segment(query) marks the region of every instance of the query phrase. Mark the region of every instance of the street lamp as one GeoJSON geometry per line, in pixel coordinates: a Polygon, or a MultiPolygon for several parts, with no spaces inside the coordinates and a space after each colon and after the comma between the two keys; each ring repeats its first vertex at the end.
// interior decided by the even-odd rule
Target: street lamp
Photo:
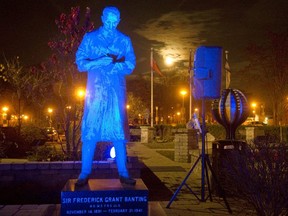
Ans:
{"type": "Polygon", "coordinates": [[[49,120],[49,125],[50,129],[52,126],[52,117],[53,109],[52,108],[48,108],[49,120]]]}
{"type": "Polygon", "coordinates": [[[156,108],[156,115],[155,120],[157,126],[159,122],[158,108],[158,106],[154,107],[156,108]]]}
{"type": "Polygon", "coordinates": [[[184,100],[186,93],[187,95],[187,91],[185,90],[181,90],[180,93],[182,96],[182,113],[181,111],[182,115],[182,120],[183,122],[181,123],[185,123],[186,122],[185,115],[185,113],[184,100]]]}
{"type": "Polygon", "coordinates": [[[25,121],[23,122],[27,122],[29,118],[29,116],[24,114],[21,116],[21,120],[22,119],[25,121]]]}
{"type": "Polygon", "coordinates": [[[84,98],[86,93],[85,90],[81,89],[83,88],[78,88],[77,91],[77,93],[76,93],[79,98],[79,99],[83,99],[84,98]]]}
{"type": "Polygon", "coordinates": [[[3,112],[6,113],[8,113],[6,112],[10,109],[8,107],[4,106],[2,109],[3,112]]]}
{"type": "Polygon", "coordinates": [[[3,114],[2,112],[3,127],[4,126],[9,126],[9,122],[8,113],[9,108],[6,106],[2,107],[3,114]]]}
{"type": "Polygon", "coordinates": [[[178,112],[176,113],[177,117],[177,120],[178,118],[177,123],[180,123],[179,118],[181,114],[182,113],[178,112]]]}
{"type": "Polygon", "coordinates": [[[256,103],[252,103],[251,106],[253,108],[252,112],[254,116],[254,121],[256,121],[256,110],[257,104],[256,103]]]}

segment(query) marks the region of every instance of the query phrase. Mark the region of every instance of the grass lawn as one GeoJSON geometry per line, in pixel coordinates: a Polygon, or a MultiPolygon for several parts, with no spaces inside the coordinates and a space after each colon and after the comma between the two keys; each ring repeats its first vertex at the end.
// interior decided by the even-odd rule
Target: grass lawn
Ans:
{"type": "Polygon", "coordinates": [[[174,161],[174,142],[155,142],[155,141],[151,143],[145,143],[146,146],[152,149],[157,149],[156,152],[174,161]]]}
{"type": "Polygon", "coordinates": [[[175,151],[167,150],[156,150],[156,152],[168,158],[173,161],[174,161],[174,155],[175,151]]]}
{"type": "Polygon", "coordinates": [[[145,143],[144,145],[152,149],[174,149],[174,142],[155,142],[155,141],[151,143],[145,143]]]}

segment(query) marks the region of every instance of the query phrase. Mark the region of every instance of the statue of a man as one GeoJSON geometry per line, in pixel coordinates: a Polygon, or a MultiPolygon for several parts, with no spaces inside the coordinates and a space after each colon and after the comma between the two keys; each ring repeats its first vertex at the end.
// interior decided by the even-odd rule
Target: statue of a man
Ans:
{"type": "Polygon", "coordinates": [[[115,7],[105,7],[101,17],[103,25],[99,28],[91,32],[85,34],[76,54],[76,63],[80,72],[88,71],[88,75],[83,119],[81,132],[82,146],[82,167],[81,172],[76,183],[77,187],[87,184],[89,176],[92,170],[93,157],[97,142],[102,141],[106,141],[113,142],[115,148],[117,164],[120,182],[126,184],[135,185],[136,181],[130,177],[126,165],[127,157],[126,153],[127,131],[128,125],[126,109],[126,83],[125,76],[130,74],[135,67],[136,61],[134,52],[130,38],[116,29],[120,21],[120,11],[115,7]]]}

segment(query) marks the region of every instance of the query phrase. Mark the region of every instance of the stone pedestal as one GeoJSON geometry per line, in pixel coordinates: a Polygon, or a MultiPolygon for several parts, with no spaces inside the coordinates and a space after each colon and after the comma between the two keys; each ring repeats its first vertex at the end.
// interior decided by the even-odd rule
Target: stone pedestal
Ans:
{"type": "Polygon", "coordinates": [[[142,126],[140,127],[141,131],[141,143],[149,143],[153,141],[154,135],[154,129],[149,126],[142,126]]]}
{"type": "MultiPolygon", "coordinates": [[[[236,187],[229,180],[228,170],[224,168],[231,162],[229,161],[229,157],[236,155],[238,155],[234,153],[236,152],[240,153],[244,151],[247,145],[246,142],[239,140],[217,140],[212,143],[212,168],[220,186],[224,189],[229,190],[229,187],[236,187]]],[[[217,185],[213,175],[211,184],[212,192],[219,196],[223,196],[219,189],[219,185],[217,185]]],[[[228,191],[225,191],[226,195],[230,195],[228,191]]]]}
{"type": "Polygon", "coordinates": [[[177,129],[174,140],[175,146],[174,160],[177,162],[191,162],[191,154],[193,149],[198,149],[198,143],[197,138],[198,140],[197,134],[197,130],[193,129],[189,129],[183,128],[181,129],[177,129]]]}
{"type": "Polygon", "coordinates": [[[79,188],[75,187],[76,179],[70,179],[64,187],[61,193],[61,216],[68,215],[93,215],[106,216],[112,215],[127,216],[131,215],[148,216],[148,190],[147,188],[141,179],[137,179],[136,186],[122,185],[118,179],[90,179],[86,186],[79,188]]]}
{"type": "MultiPolygon", "coordinates": [[[[211,149],[212,149],[212,145],[215,140],[215,137],[210,133],[206,133],[205,140],[205,148],[206,150],[211,149]]],[[[202,134],[200,134],[199,137],[199,142],[198,140],[199,144],[199,149],[201,150],[202,148],[202,144],[203,146],[202,141],[202,134]]]]}

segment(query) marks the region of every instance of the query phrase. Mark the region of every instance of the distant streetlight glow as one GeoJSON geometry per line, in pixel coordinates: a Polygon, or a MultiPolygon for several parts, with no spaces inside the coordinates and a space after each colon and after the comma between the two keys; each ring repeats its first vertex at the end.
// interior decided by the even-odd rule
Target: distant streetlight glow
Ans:
{"type": "Polygon", "coordinates": [[[81,88],[80,87],[77,91],[77,95],[80,99],[84,98],[85,94],[86,94],[85,90],[84,90],[81,88]]]}
{"type": "Polygon", "coordinates": [[[49,118],[49,126],[51,129],[52,125],[52,117],[53,109],[51,108],[46,109],[48,110],[49,118]]]}
{"type": "Polygon", "coordinates": [[[48,112],[50,115],[53,111],[53,109],[52,108],[48,108],[48,112]]]}
{"type": "Polygon", "coordinates": [[[183,97],[184,96],[187,94],[187,91],[185,90],[181,90],[180,93],[183,97]]]}
{"type": "Polygon", "coordinates": [[[185,111],[184,100],[185,96],[187,93],[187,91],[185,90],[181,90],[180,93],[182,96],[182,112],[181,110],[182,116],[182,123],[185,123],[186,120],[185,115],[185,111]]]}
{"type": "Polygon", "coordinates": [[[3,112],[6,112],[10,109],[8,107],[4,106],[2,109],[3,112]]]}
{"type": "Polygon", "coordinates": [[[254,116],[254,121],[256,121],[256,115],[257,117],[256,110],[257,105],[254,101],[251,105],[252,109],[253,108],[252,112],[254,116]]]}
{"type": "Polygon", "coordinates": [[[23,114],[22,117],[24,120],[28,120],[30,118],[28,116],[23,114]]]}

